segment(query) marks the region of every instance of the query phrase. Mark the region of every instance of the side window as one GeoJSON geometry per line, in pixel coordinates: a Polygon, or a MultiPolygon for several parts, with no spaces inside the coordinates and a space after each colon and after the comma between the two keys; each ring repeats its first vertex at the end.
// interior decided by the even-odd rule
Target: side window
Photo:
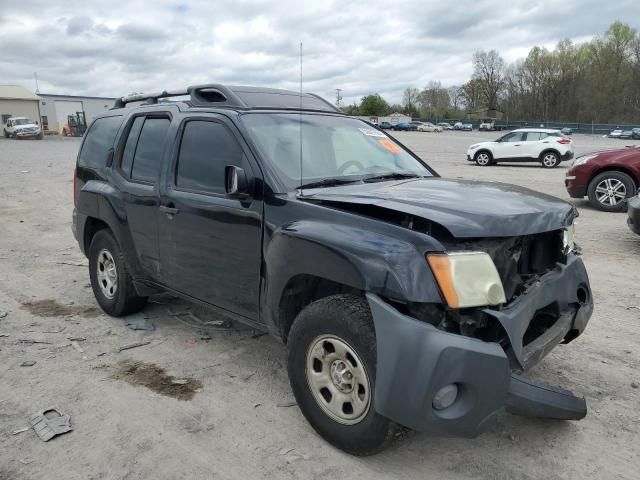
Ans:
{"type": "Polygon", "coordinates": [[[101,117],[94,121],[89,129],[83,142],[78,161],[78,165],[94,168],[100,168],[105,167],[109,149],[113,148],[116,135],[123,120],[122,116],[101,117]]]}
{"type": "Polygon", "coordinates": [[[242,150],[230,131],[223,124],[216,122],[195,120],[186,122],[181,142],[176,171],[176,187],[186,189],[221,194],[225,193],[224,176],[225,166],[230,165],[241,166],[243,157],[242,150]]]}
{"type": "Polygon", "coordinates": [[[131,126],[124,149],[121,162],[121,170],[129,177],[131,177],[131,171],[133,163],[133,159],[140,134],[145,118],[142,116],[135,118],[131,126]]]}
{"type": "Polygon", "coordinates": [[[547,136],[547,134],[542,132],[528,132],[527,135],[527,141],[537,141],[541,140],[547,136]]]}
{"type": "Polygon", "coordinates": [[[166,134],[171,121],[167,118],[146,118],[143,124],[134,154],[133,163],[131,170],[131,178],[137,180],[155,182],[160,167],[166,134]]]}
{"type": "Polygon", "coordinates": [[[517,142],[522,141],[526,134],[523,132],[514,132],[504,137],[503,142],[517,142]]]}

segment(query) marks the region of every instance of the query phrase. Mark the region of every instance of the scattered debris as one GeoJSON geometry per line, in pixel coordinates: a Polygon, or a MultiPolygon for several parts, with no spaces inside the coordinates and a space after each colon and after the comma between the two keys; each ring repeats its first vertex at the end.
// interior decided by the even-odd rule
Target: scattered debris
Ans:
{"type": "Polygon", "coordinates": [[[172,376],[167,374],[165,369],[153,364],[138,362],[125,361],[120,363],[118,371],[111,376],[115,379],[123,380],[132,385],[141,385],[146,387],[153,391],[163,395],[173,397],[179,400],[191,400],[194,396],[203,386],[201,381],[190,378],[186,378],[176,379],[172,376]]]}
{"type": "Polygon", "coordinates": [[[4,333],[0,333],[0,337],[9,337],[10,335],[11,334],[4,333]]]}
{"type": "Polygon", "coordinates": [[[59,317],[77,315],[88,317],[95,317],[100,315],[100,310],[95,307],[87,307],[61,304],[54,300],[50,299],[45,299],[32,302],[26,302],[22,304],[22,308],[34,315],[41,317],[59,317]]]}
{"type": "Polygon", "coordinates": [[[204,331],[201,331],[197,332],[199,340],[208,341],[212,339],[212,338],[208,332],[204,331]]]}
{"type": "Polygon", "coordinates": [[[30,427],[25,427],[23,428],[17,429],[11,432],[12,435],[16,435],[24,432],[28,430],[29,430],[30,427]]]}
{"type": "Polygon", "coordinates": [[[29,420],[31,426],[40,439],[46,442],[58,435],[68,432],[72,430],[70,423],[70,417],[54,407],[52,407],[33,414],[29,420]]]}
{"type": "Polygon", "coordinates": [[[155,327],[153,323],[143,317],[139,317],[128,320],[126,326],[131,329],[134,330],[155,331],[155,327]]]}
{"type": "Polygon", "coordinates": [[[24,459],[19,459],[20,463],[24,464],[22,465],[27,465],[33,462],[34,460],[30,458],[26,458],[24,459]]]}
{"type": "Polygon", "coordinates": [[[66,338],[70,341],[81,342],[86,341],[86,338],[84,337],[68,337],[66,338]]]}
{"type": "Polygon", "coordinates": [[[640,310],[640,306],[627,306],[626,308],[627,310],[636,309],[640,310]]]}
{"type": "Polygon", "coordinates": [[[282,449],[279,452],[280,455],[286,455],[291,452],[295,450],[295,448],[294,447],[290,447],[288,448],[286,447],[282,449]]]}
{"type": "Polygon", "coordinates": [[[20,367],[30,367],[35,365],[36,363],[36,361],[28,360],[27,361],[23,361],[20,365],[20,367]]]}
{"type": "Polygon", "coordinates": [[[41,333],[54,334],[55,334],[63,332],[66,328],[67,327],[63,326],[58,330],[50,331],[44,331],[41,333]]]}
{"type": "Polygon", "coordinates": [[[62,265],[66,265],[80,267],[87,267],[89,263],[77,262],[61,261],[57,261],[56,264],[62,265]]]}
{"type": "Polygon", "coordinates": [[[8,316],[8,312],[2,311],[0,311],[0,319],[4,318],[8,316]]]}
{"type": "Polygon", "coordinates": [[[149,345],[151,341],[140,341],[142,342],[137,342],[119,347],[117,351],[120,352],[131,349],[143,346],[149,345]]]}
{"type": "Polygon", "coordinates": [[[276,406],[279,408],[286,408],[290,407],[297,406],[297,403],[293,401],[292,402],[288,402],[278,403],[276,406]]]}
{"type": "Polygon", "coordinates": [[[639,386],[636,382],[633,382],[632,381],[631,386],[633,389],[637,389],[639,386]]]}
{"type": "Polygon", "coordinates": [[[77,341],[71,341],[71,344],[75,350],[76,350],[80,353],[84,353],[85,351],[79,344],[77,341]]]}
{"type": "Polygon", "coordinates": [[[20,339],[15,343],[19,345],[27,346],[35,344],[51,344],[51,342],[34,340],[32,339],[20,339]]]}
{"type": "Polygon", "coordinates": [[[255,403],[253,406],[253,408],[256,408],[262,405],[262,403],[255,403]]]}

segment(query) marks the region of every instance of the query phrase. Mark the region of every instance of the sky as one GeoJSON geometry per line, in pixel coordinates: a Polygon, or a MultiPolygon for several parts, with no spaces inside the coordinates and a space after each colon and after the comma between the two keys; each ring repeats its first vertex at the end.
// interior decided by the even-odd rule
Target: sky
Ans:
{"type": "Polygon", "coordinates": [[[350,104],[369,93],[379,93],[391,103],[400,102],[405,87],[423,87],[430,81],[440,81],[444,87],[465,83],[472,73],[471,55],[477,49],[497,49],[509,63],[523,57],[534,44],[550,48],[566,37],[578,42],[603,34],[611,23],[618,19],[640,29],[639,0],[527,1],[443,0],[364,1],[214,0],[208,1],[124,0],[44,1],[0,0],[0,84],[19,84],[35,91],[34,71],[38,77],[40,93],[118,97],[133,92],[157,91],[204,83],[221,83],[299,89],[299,50],[303,42],[303,88],[335,102],[336,88],[342,89],[343,104],[350,104]]]}

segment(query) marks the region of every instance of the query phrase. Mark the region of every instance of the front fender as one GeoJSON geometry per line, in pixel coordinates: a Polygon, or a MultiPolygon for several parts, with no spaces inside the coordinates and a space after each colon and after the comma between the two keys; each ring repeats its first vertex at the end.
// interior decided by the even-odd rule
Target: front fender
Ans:
{"type": "MultiPolygon", "coordinates": [[[[312,275],[363,291],[402,301],[436,303],[442,302],[436,282],[426,262],[424,255],[428,249],[424,242],[412,242],[394,235],[365,228],[326,221],[308,220],[299,220],[275,230],[265,252],[266,274],[266,323],[277,324],[279,301],[290,279],[298,275],[312,275]]],[[[411,235],[425,235],[403,229],[411,235]]]]}

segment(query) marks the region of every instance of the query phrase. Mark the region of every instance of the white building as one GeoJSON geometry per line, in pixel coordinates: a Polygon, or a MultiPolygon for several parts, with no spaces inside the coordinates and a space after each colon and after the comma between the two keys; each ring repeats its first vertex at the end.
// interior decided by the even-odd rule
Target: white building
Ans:
{"type": "Polygon", "coordinates": [[[69,116],[84,118],[87,126],[89,125],[95,116],[113,107],[116,98],[65,95],[39,94],[40,100],[40,111],[42,124],[44,129],[61,133],[64,126],[68,121],[69,116]]]}
{"type": "Polygon", "coordinates": [[[26,117],[36,122],[39,122],[39,98],[34,94],[22,86],[14,85],[0,85],[0,120],[3,126],[10,117],[26,117]]]}

